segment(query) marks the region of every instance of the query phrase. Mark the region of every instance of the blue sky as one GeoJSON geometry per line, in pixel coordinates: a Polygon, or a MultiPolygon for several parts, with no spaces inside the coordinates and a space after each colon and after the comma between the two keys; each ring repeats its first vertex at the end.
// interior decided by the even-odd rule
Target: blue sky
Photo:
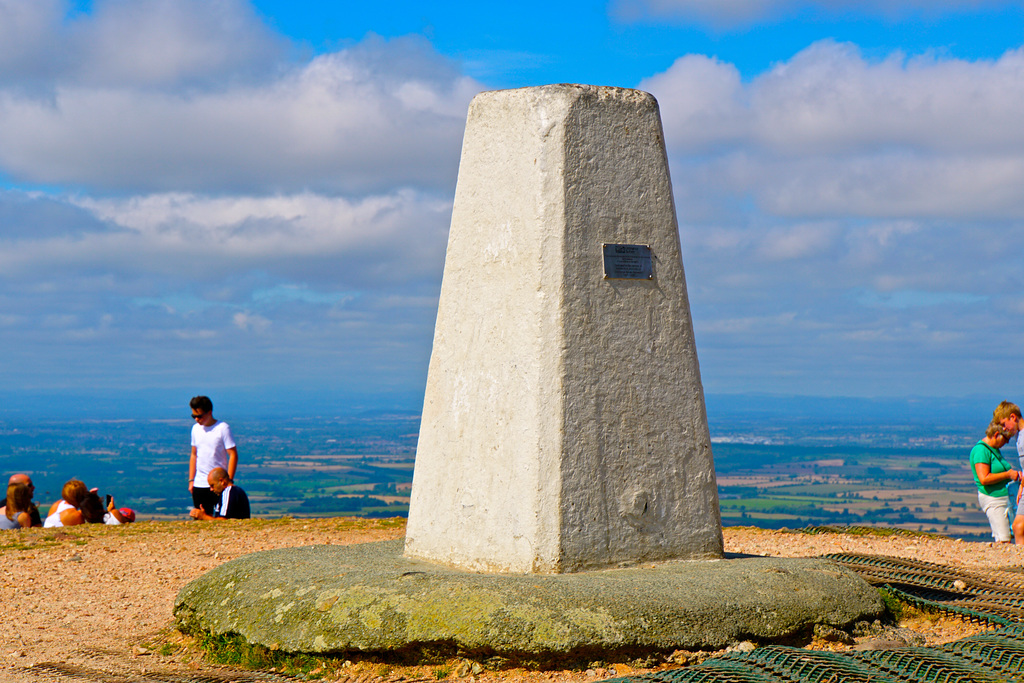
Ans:
{"type": "Polygon", "coordinates": [[[1024,229],[1024,4],[991,0],[622,0],[610,3],[524,1],[504,8],[481,3],[347,3],[222,0],[0,0],[0,393],[9,407],[59,395],[73,402],[177,409],[195,392],[222,401],[322,412],[333,406],[415,406],[422,399],[466,108],[480,90],[571,81],[642,88],[661,103],[702,375],[707,393],[878,397],[1019,397],[1015,357],[1024,344],[1024,290],[1020,259],[1024,229]]]}

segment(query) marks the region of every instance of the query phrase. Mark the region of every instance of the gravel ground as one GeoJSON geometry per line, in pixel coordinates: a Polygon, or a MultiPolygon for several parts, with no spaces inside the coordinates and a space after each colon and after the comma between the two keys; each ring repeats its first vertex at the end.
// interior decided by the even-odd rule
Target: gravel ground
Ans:
{"type": "MultiPolygon", "coordinates": [[[[398,538],[405,532],[402,520],[284,519],[237,522],[141,522],[123,527],[92,526],[8,532],[0,538],[0,595],[9,609],[7,627],[0,632],[0,679],[7,681],[127,681],[197,682],[288,680],[270,673],[255,673],[205,663],[192,641],[172,629],[173,600],[181,587],[200,574],[238,555],[268,549],[316,544],[346,544],[398,538]]],[[[802,557],[841,552],[887,555],[967,567],[1004,567],[1024,565],[1024,549],[917,536],[860,536],[830,533],[813,535],[731,527],[724,532],[728,554],[802,557]]],[[[472,663],[455,660],[437,666],[391,667],[369,660],[327,670],[326,680],[359,681],[432,681],[447,677],[479,681],[589,681],[645,670],[642,663],[596,663],[587,671],[473,671],[472,663]]],[[[978,630],[976,626],[935,616],[911,615],[901,626],[911,629],[930,645],[955,640],[978,630]]],[[[707,653],[676,653],[675,663],[700,661],[707,653]]],[[[817,638],[809,647],[842,649],[840,644],[817,638]]]]}

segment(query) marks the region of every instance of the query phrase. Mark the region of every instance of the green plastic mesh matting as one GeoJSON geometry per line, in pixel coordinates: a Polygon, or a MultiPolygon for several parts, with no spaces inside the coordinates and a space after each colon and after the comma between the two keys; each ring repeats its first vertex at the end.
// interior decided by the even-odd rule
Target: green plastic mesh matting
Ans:
{"type": "Polygon", "coordinates": [[[855,572],[874,585],[883,586],[902,601],[928,611],[939,611],[970,621],[991,626],[993,630],[938,647],[908,647],[860,651],[827,652],[772,645],[746,653],[729,653],[695,666],[607,680],[625,683],[917,683],[978,683],[1024,681],[1024,572],[1009,570],[972,570],[898,558],[851,554],[835,554],[826,557],[855,572]]]}

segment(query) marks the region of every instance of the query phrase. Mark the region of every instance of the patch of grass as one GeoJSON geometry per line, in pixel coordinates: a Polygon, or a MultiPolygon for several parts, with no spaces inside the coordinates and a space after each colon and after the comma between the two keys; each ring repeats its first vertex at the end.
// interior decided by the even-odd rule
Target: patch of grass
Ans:
{"type": "Polygon", "coordinates": [[[45,547],[41,544],[30,542],[26,542],[18,539],[7,543],[0,544],[0,551],[7,550],[18,550],[22,551],[27,550],[33,550],[54,545],[58,544],[48,544],[45,547]]]}
{"type": "Polygon", "coordinates": [[[219,635],[204,634],[197,637],[197,643],[211,662],[218,664],[261,670],[275,670],[290,676],[299,676],[309,679],[322,677],[325,672],[325,662],[310,655],[285,653],[262,646],[251,644],[238,634],[231,633],[219,635]]]}
{"type": "Polygon", "coordinates": [[[902,601],[898,599],[895,595],[885,588],[878,588],[879,593],[885,606],[886,618],[897,624],[902,617],[906,606],[902,601]]]}
{"type": "Polygon", "coordinates": [[[894,536],[948,539],[948,537],[936,533],[911,530],[895,527],[851,526],[829,525],[807,527],[802,529],[783,529],[782,532],[794,533],[817,534],[827,532],[855,536],[866,536],[889,537],[894,536]]]}
{"type": "Polygon", "coordinates": [[[436,668],[433,673],[435,680],[441,680],[446,679],[451,673],[451,668],[447,666],[436,668]]]}
{"type": "Polygon", "coordinates": [[[68,542],[78,545],[86,545],[89,540],[84,540],[75,535],[64,532],[54,532],[48,529],[44,532],[34,529],[27,529],[2,537],[5,539],[10,538],[10,542],[0,543],[0,552],[7,550],[21,551],[38,550],[59,547],[68,542]]]}
{"type": "Polygon", "coordinates": [[[942,619],[944,615],[939,609],[923,609],[918,606],[906,603],[901,603],[902,609],[900,616],[901,622],[914,621],[919,621],[931,624],[934,624],[942,619]]]}

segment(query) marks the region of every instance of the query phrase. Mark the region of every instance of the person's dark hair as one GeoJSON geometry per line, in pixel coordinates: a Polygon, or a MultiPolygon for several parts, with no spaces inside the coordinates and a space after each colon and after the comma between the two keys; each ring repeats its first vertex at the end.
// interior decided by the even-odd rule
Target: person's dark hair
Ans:
{"type": "Polygon", "coordinates": [[[103,523],[105,511],[101,500],[98,493],[89,491],[81,503],[80,508],[84,521],[88,523],[103,523]]]}
{"type": "Polygon", "coordinates": [[[29,512],[31,504],[31,500],[32,494],[27,485],[23,483],[9,484],[7,489],[6,502],[6,515],[8,519],[15,520],[21,512],[29,512]]]}
{"type": "Polygon", "coordinates": [[[194,410],[199,410],[204,413],[213,411],[213,405],[211,399],[201,395],[193,397],[190,401],[190,408],[194,410]]]}

